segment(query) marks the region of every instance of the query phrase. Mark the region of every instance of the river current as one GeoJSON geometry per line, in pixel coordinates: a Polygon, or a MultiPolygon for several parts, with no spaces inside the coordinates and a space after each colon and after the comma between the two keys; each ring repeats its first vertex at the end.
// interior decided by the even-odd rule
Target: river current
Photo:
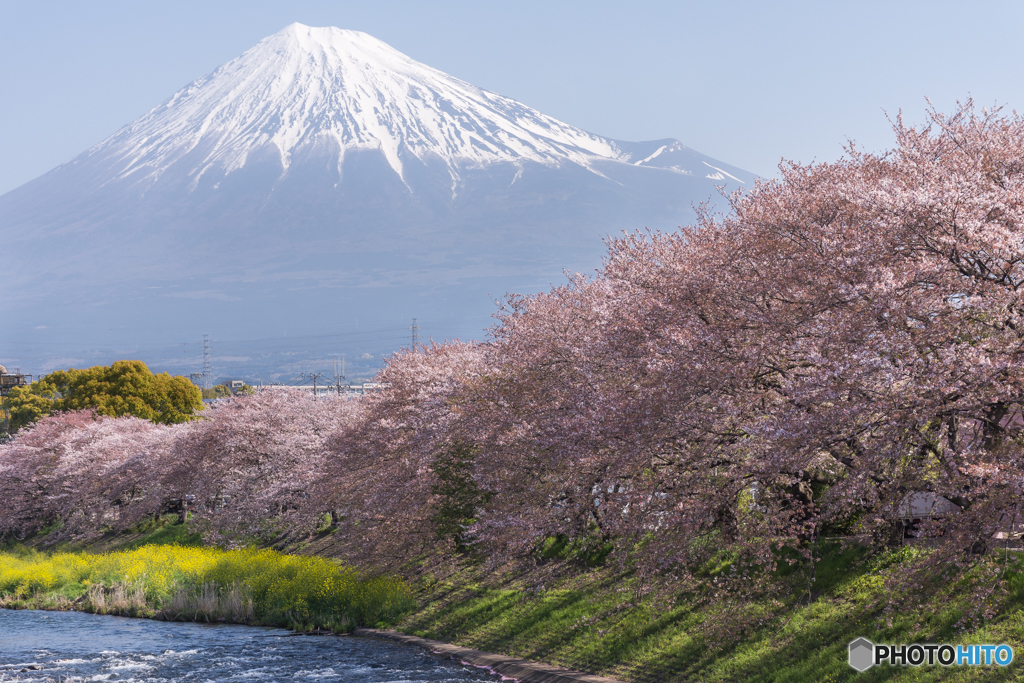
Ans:
{"type": "Polygon", "coordinates": [[[297,681],[373,683],[465,682],[492,683],[502,678],[480,669],[472,669],[413,646],[371,638],[322,636],[297,636],[286,630],[272,628],[168,622],[95,615],[76,612],[16,611],[0,609],[0,681],[44,682],[49,681],[197,682],[244,681],[251,683],[267,681],[297,681]]]}

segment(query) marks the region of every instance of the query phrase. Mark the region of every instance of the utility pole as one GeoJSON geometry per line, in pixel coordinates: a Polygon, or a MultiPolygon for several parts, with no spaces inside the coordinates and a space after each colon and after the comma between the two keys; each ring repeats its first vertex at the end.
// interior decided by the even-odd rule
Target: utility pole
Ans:
{"type": "Polygon", "coordinates": [[[414,351],[419,342],[419,333],[421,329],[417,324],[417,317],[412,319],[411,334],[411,338],[412,348],[414,351]]]}
{"type": "Polygon", "coordinates": [[[313,384],[313,396],[315,401],[317,398],[317,381],[320,376],[322,376],[322,373],[315,373],[305,374],[305,373],[300,376],[312,378],[313,384]]]}

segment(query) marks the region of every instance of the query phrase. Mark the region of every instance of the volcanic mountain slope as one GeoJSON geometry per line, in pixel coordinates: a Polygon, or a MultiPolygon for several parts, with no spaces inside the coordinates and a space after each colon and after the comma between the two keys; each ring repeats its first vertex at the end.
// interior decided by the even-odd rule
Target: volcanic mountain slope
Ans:
{"type": "Polygon", "coordinates": [[[535,291],[562,280],[562,269],[589,271],[599,265],[604,235],[637,228],[671,228],[692,219],[692,205],[753,181],[751,174],[706,157],[673,140],[621,142],[591,134],[417,62],[365,33],[292,24],[207,76],[198,79],[137,120],[69,162],[0,198],[0,238],[10,256],[0,313],[9,321],[0,341],[19,339],[18,328],[88,328],[99,344],[105,328],[164,330],[173,319],[176,339],[195,337],[202,329],[233,331],[233,337],[266,333],[269,312],[277,329],[309,330],[402,321],[417,315],[436,338],[477,333],[488,323],[494,299],[509,291],[535,291]]]}

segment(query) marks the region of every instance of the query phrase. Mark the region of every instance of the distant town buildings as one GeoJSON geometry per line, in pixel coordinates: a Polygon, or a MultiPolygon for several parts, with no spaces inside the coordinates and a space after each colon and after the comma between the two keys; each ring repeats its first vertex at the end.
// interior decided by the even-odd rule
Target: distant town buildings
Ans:
{"type": "Polygon", "coordinates": [[[25,375],[21,374],[19,369],[15,369],[14,372],[8,372],[4,366],[0,365],[0,396],[7,396],[12,388],[28,385],[32,379],[32,375],[25,375]]]}
{"type": "MultiPolygon", "coordinates": [[[[323,385],[317,384],[315,388],[317,396],[326,396],[334,394],[347,395],[360,395],[368,393],[384,388],[387,385],[377,382],[365,382],[361,384],[351,384],[347,385],[329,384],[323,385]]],[[[296,389],[310,392],[314,392],[314,385],[295,385],[271,384],[260,387],[261,390],[290,389],[296,389]]]]}
{"type": "MultiPolygon", "coordinates": [[[[361,395],[381,389],[387,386],[383,383],[370,381],[359,384],[347,384],[331,383],[315,385],[315,392],[317,396],[341,395],[350,396],[361,395]]],[[[226,389],[233,395],[248,385],[242,380],[226,380],[214,387],[216,396],[204,396],[204,403],[210,404],[228,398],[227,394],[220,394],[226,389]],[[221,386],[225,389],[217,389],[221,386]]],[[[301,385],[278,383],[272,384],[259,384],[251,387],[255,390],[295,389],[312,393],[314,389],[314,384],[305,384],[301,385]]]]}

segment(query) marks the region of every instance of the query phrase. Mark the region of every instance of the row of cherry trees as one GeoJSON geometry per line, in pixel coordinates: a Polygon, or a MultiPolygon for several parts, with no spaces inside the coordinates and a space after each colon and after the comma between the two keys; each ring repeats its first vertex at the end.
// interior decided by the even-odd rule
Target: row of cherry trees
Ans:
{"type": "Polygon", "coordinates": [[[358,412],[358,404],[340,401],[314,401],[297,390],[278,389],[227,401],[198,421],[166,426],[130,416],[115,418],[84,411],[65,412],[42,418],[14,442],[0,447],[0,499],[5,501],[4,514],[0,515],[0,537],[19,538],[45,530],[56,540],[90,538],[109,530],[120,531],[171,511],[179,511],[213,539],[234,542],[272,538],[296,523],[293,518],[303,504],[327,457],[325,445],[330,435],[348,428],[358,412]]]}
{"type": "Polygon", "coordinates": [[[915,129],[896,121],[897,150],[881,157],[853,149],[838,163],[784,167],[779,181],[761,182],[751,192],[731,198],[731,213],[722,219],[705,210],[695,228],[669,234],[634,234],[612,241],[602,272],[536,297],[512,297],[486,346],[447,344],[398,355],[381,374],[391,389],[368,400],[359,429],[335,436],[320,499],[367,520],[356,528],[367,548],[392,547],[400,557],[429,537],[438,517],[436,464],[456,458],[471,468],[474,513],[467,533],[493,557],[528,556],[548,537],[613,540],[654,568],[693,566],[726,544],[770,564],[780,543],[798,545],[824,531],[854,533],[886,543],[909,493],[926,491],[944,496],[964,509],[920,530],[941,535],[951,555],[990,544],[994,534],[1017,526],[1021,486],[1022,317],[1020,291],[1024,277],[1024,119],[974,109],[970,102],[948,118],[933,111],[931,126],[915,129]]]}
{"type": "Polygon", "coordinates": [[[601,272],[537,296],[509,298],[487,344],[445,343],[403,352],[390,359],[378,379],[387,388],[357,401],[314,401],[283,392],[238,398],[200,422],[166,427],[128,418],[94,420],[80,413],[44,419],[15,444],[0,447],[0,493],[16,512],[0,517],[0,533],[12,534],[59,517],[67,533],[80,533],[98,521],[121,526],[156,513],[167,500],[193,497],[198,522],[225,538],[312,528],[329,514],[339,543],[356,559],[380,566],[402,562],[444,541],[498,559],[534,557],[545,539],[606,547],[651,571],[684,573],[726,547],[743,554],[751,566],[775,562],[780,544],[804,549],[824,531],[888,541],[902,501],[913,491],[934,491],[963,509],[922,529],[944,539],[943,561],[967,557],[1016,523],[1021,495],[1022,312],[1019,289],[1024,282],[1024,118],[975,109],[970,102],[948,117],[933,112],[930,125],[913,129],[896,120],[897,149],[883,156],[852,149],[838,163],[784,166],[780,177],[731,198],[727,217],[703,210],[697,225],[679,232],[631,234],[612,241],[601,272]]]}

